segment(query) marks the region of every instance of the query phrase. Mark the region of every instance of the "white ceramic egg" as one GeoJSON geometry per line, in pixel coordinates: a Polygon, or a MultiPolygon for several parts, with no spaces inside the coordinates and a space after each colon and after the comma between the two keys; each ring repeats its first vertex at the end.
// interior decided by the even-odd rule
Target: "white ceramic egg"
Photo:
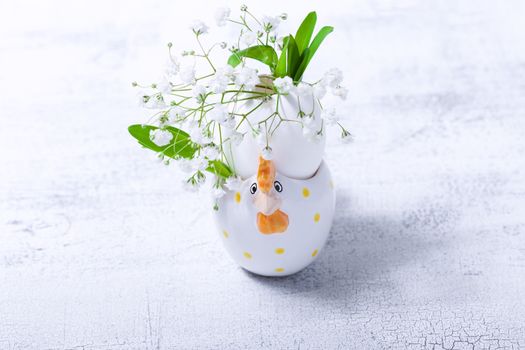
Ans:
{"type": "Polygon", "coordinates": [[[335,192],[328,167],[323,161],[313,176],[307,179],[293,179],[281,173],[277,164],[255,157],[260,161],[256,174],[243,181],[241,187],[235,191],[228,191],[218,202],[218,208],[215,215],[221,238],[228,253],[242,268],[257,274],[267,276],[283,276],[295,273],[309,265],[319,254],[326,242],[333,220],[335,205],[335,192]]]}
{"type": "MultiPolygon", "coordinates": [[[[243,178],[247,178],[255,173],[258,165],[257,160],[262,148],[257,142],[252,129],[256,125],[270,116],[276,110],[277,98],[279,98],[279,114],[285,119],[273,133],[269,141],[273,156],[274,162],[280,173],[292,178],[303,179],[311,177],[320,166],[325,148],[325,132],[316,140],[310,140],[303,135],[303,126],[295,121],[301,120],[298,115],[299,111],[312,116],[303,118],[302,121],[309,121],[308,127],[314,130],[319,130],[323,127],[320,115],[321,110],[319,104],[313,95],[299,97],[295,92],[291,92],[287,95],[273,96],[261,106],[248,115],[248,121],[243,121],[237,131],[245,134],[242,142],[237,146],[225,141],[225,153],[229,164],[232,164],[236,174],[243,178]]],[[[248,113],[261,102],[258,98],[240,104],[232,111],[238,114],[248,113]]],[[[274,128],[280,119],[276,118],[272,126],[267,126],[274,128]]],[[[225,130],[224,139],[228,138],[229,134],[225,130]]]]}

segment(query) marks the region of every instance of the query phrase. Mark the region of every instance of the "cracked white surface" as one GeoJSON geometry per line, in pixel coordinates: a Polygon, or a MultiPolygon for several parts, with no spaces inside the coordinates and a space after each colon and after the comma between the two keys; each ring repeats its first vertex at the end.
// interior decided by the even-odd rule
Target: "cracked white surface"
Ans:
{"type": "MultiPolygon", "coordinates": [[[[523,2],[464,1],[460,2],[362,1],[344,5],[323,1],[324,7],[318,6],[320,20],[337,28],[314,66],[321,72],[333,63],[344,70],[350,93],[344,109],[357,142],[347,147],[332,142],[326,156],[338,188],[338,208],[328,247],[311,267],[287,279],[258,278],[242,271],[226,256],[210,216],[196,197],[189,197],[179,189],[174,168],[164,168],[150,161],[127,134],[126,125],[145,120],[146,114],[134,106],[131,79],[153,80],[167,40],[178,41],[175,29],[182,30],[196,9],[210,6],[195,1],[188,10],[167,2],[24,2],[0,4],[0,119],[0,349],[116,349],[229,348],[356,349],[377,348],[446,349],[525,349],[525,141],[525,27],[523,2]]],[[[284,10],[297,20],[310,8],[295,13],[293,5],[269,1],[268,9],[284,10]]]]}

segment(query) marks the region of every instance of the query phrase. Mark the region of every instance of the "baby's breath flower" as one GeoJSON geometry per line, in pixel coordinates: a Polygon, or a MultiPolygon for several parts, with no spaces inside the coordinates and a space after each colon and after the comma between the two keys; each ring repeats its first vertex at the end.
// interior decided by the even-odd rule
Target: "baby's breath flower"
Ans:
{"type": "Polygon", "coordinates": [[[322,112],[322,116],[324,120],[326,120],[329,125],[333,125],[337,123],[339,119],[336,112],[335,108],[331,107],[333,108],[324,109],[322,112]]]}
{"type": "Polygon", "coordinates": [[[225,187],[228,189],[232,191],[236,191],[240,189],[242,185],[242,181],[239,177],[235,176],[232,176],[227,179],[226,178],[225,187]]]}
{"type": "Polygon", "coordinates": [[[316,84],[314,87],[314,96],[318,99],[322,99],[326,94],[326,89],[324,85],[320,84],[316,84]]]}
{"type": "Polygon", "coordinates": [[[204,101],[206,98],[206,87],[202,85],[195,85],[192,90],[192,96],[200,103],[204,102],[204,101]]]}
{"type": "Polygon", "coordinates": [[[235,131],[233,131],[229,137],[230,140],[233,145],[238,146],[242,143],[244,135],[242,133],[235,131]]]}
{"type": "Polygon", "coordinates": [[[184,128],[188,133],[192,142],[199,145],[204,145],[210,142],[209,138],[205,135],[205,134],[204,130],[199,127],[198,123],[194,120],[190,120],[185,124],[184,128]]]}
{"type": "Polygon", "coordinates": [[[199,20],[195,20],[190,27],[194,33],[198,36],[198,35],[205,34],[207,33],[209,28],[208,27],[205,23],[199,20]]]}
{"type": "Polygon", "coordinates": [[[263,26],[264,31],[268,33],[271,32],[275,31],[277,29],[280,22],[280,21],[279,17],[277,17],[263,16],[262,20],[263,26]]]}
{"type": "Polygon", "coordinates": [[[333,87],[331,88],[336,88],[343,80],[343,75],[341,70],[337,68],[331,68],[331,69],[327,71],[322,79],[321,83],[326,86],[333,87]]]}
{"type": "Polygon", "coordinates": [[[313,123],[309,124],[303,125],[303,135],[308,141],[312,142],[316,142],[320,141],[321,137],[321,133],[313,124],[315,123],[313,123]]]}
{"type": "Polygon", "coordinates": [[[244,33],[241,38],[242,43],[247,46],[251,46],[257,39],[257,37],[255,33],[251,31],[247,31],[249,32],[244,33]]]}
{"type": "Polygon", "coordinates": [[[194,157],[191,161],[192,169],[197,172],[200,172],[205,171],[205,170],[208,166],[208,160],[206,159],[205,158],[203,154],[199,154],[201,155],[194,157]]]}
{"type": "Polygon", "coordinates": [[[225,42],[221,42],[219,45],[221,49],[225,49],[227,47],[227,43],[225,42]]]}
{"type": "Polygon", "coordinates": [[[178,106],[173,106],[168,112],[169,122],[172,124],[176,123],[178,121],[185,116],[186,112],[184,109],[178,106]]]}
{"type": "Polygon", "coordinates": [[[245,11],[247,11],[248,7],[244,4],[240,6],[240,10],[244,12],[245,11]]]}
{"type": "Polygon", "coordinates": [[[172,87],[170,82],[166,77],[162,77],[157,85],[157,89],[164,95],[167,95],[171,93],[172,91],[172,87]]]}
{"type": "Polygon", "coordinates": [[[261,154],[262,158],[266,160],[272,160],[273,156],[272,153],[272,149],[268,146],[267,146],[262,149],[261,154]]]}
{"type": "Polygon", "coordinates": [[[343,144],[344,143],[349,143],[353,141],[353,137],[346,129],[342,128],[342,132],[341,136],[343,144]]]}
{"type": "Polygon", "coordinates": [[[211,146],[204,147],[202,151],[203,151],[204,156],[209,160],[215,160],[219,159],[220,155],[220,150],[214,145],[209,145],[211,146]]]}
{"type": "Polygon", "coordinates": [[[341,86],[337,86],[336,88],[332,89],[332,93],[336,96],[342,99],[342,100],[346,100],[348,92],[349,91],[345,88],[341,86]]]}
{"type": "Polygon", "coordinates": [[[230,15],[230,9],[226,7],[221,7],[215,10],[215,19],[218,26],[223,26],[227,23],[226,22],[230,15]]]}
{"type": "Polygon", "coordinates": [[[177,160],[176,163],[178,165],[182,172],[187,173],[191,173],[193,169],[192,168],[192,164],[190,159],[185,158],[181,158],[177,160]]]}
{"type": "Polygon", "coordinates": [[[223,93],[225,91],[229,84],[233,75],[233,68],[229,65],[219,68],[218,68],[214,76],[209,83],[209,90],[217,94],[223,93]]]}
{"type": "Polygon", "coordinates": [[[226,123],[226,122],[229,118],[229,113],[227,107],[221,104],[215,104],[213,109],[208,112],[207,115],[207,120],[212,121],[220,123],[226,123]]]}
{"type": "Polygon", "coordinates": [[[160,129],[156,129],[154,130],[150,130],[149,136],[151,141],[157,145],[157,146],[161,147],[169,144],[173,138],[173,134],[167,130],[160,129]]]}
{"type": "Polygon", "coordinates": [[[303,97],[307,97],[312,96],[313,92],[313,87],[309,84],[304,83],[300,83],[297,87],[297,95],[303,97]]]}
{"type": "Polygon", "coordinates": [[[212,193],[212,197],[217,200],[218,199],[219,199],[227,193],[220,187],[213,188],[212,193]]]}
{"type": "Polygon", "coordinates": [[[294,85],[292,79],[288,76],[284,76],[286,77],[275,79],[273,83],[275,87],[280,94],[285,94],[289,92],[290,92],[294,85]]]}
{"type": "Polygon", "coordinates": [[[279,16],[280,18],[280,19],[284,21],[285,19],[286,21],[288,17],[287,13],[283,13],[279,16]]]}
{"type": "Polygon", "coordinates": [[[196,81],[195,76],[195,67],[192,65],[188,65],[181,67],[180,74],[179,74],[181,81],[185,84],[189,84],[193,85],[196,81]]]}
{"type": "Polygon", "coordinates": [[[235,83],[239,88],[243,87],[247,90],[251,90],[260,82],[259,78],[257,74],[257,70],[243,66],[237,66],[235,73],[235,83]]]}
{"type": "Polygon", "coordinates": [[[171,57],[166,61],[165,65],[165,69],[164,70],[167,77],[175,77],[178,73],[180,69],[180,64],[175,57],[171,57]]]}

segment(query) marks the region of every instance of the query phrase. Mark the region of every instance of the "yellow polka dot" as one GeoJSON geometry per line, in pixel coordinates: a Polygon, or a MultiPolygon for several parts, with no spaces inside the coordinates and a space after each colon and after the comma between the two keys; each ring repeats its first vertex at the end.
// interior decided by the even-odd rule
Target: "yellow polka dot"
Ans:
{"type": "Polygon", "coordinates": [[[305,186],[302,190],[302,193],[303,197],[308,198],[310,196],[310,192],[308,188],[306,187],[305,186]]]}
{"type": "Polygon", "coordinates": [[[284,248],[276,248],[275,251],[276,254],[284,254],[285,251],[284,248]]]}
{"type": "Polygon", "coordinates": [[[311,256],[312,254],[312,257],[315,257],[317,255],[318,251],[318,249],[316,249],[312,252],[311,256]]]}
{"type": "Polygon", "coordinates": [[[320,218],[320,214],[319,213],[315,213],[314,218],[314,222],[317,222],[315,223],[319,222],[320,218]]]}
{"type": "Polygon", "coordinates": [[[284,272],[284,268],[277,268],[276,267],[275,272],[284,272]]]}
{"type": "Polygon", "coordinates": [[[238,203],[240,203],[241,199],[241,195],[240,192],[236,192],[235,197],[235,201],[238,203]]]}
{"type": "Polygon", "coordinates": [[[252,258],[252,255],[248,252],[244,252],[243,254],[245,258],[250,259],[252,258]]]}
{"type": "Polygon", "coordinates": [[[228,231],[224,230],[223,229],[223,233],[222,231],[224,237],[227,238],[229,237],[229,235],[228,231]]]}

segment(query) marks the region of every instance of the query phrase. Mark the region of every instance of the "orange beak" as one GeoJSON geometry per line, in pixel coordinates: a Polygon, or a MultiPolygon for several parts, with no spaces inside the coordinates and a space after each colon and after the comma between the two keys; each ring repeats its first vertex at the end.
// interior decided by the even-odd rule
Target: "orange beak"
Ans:
{"type": "Polygon", "coordinates": [[[258,187],[260,191],[257,194],[254,201],[255,206],[260,210],[257,214],[257,225],[260,232],[264,234],[282,233],[287,229],[289,222],[288,215],[280,210],[281,200],[277,193],[271,191],[275,178],[275,167],[272,161],[264,159],[260,156],[257,178],[258,187]]]}

